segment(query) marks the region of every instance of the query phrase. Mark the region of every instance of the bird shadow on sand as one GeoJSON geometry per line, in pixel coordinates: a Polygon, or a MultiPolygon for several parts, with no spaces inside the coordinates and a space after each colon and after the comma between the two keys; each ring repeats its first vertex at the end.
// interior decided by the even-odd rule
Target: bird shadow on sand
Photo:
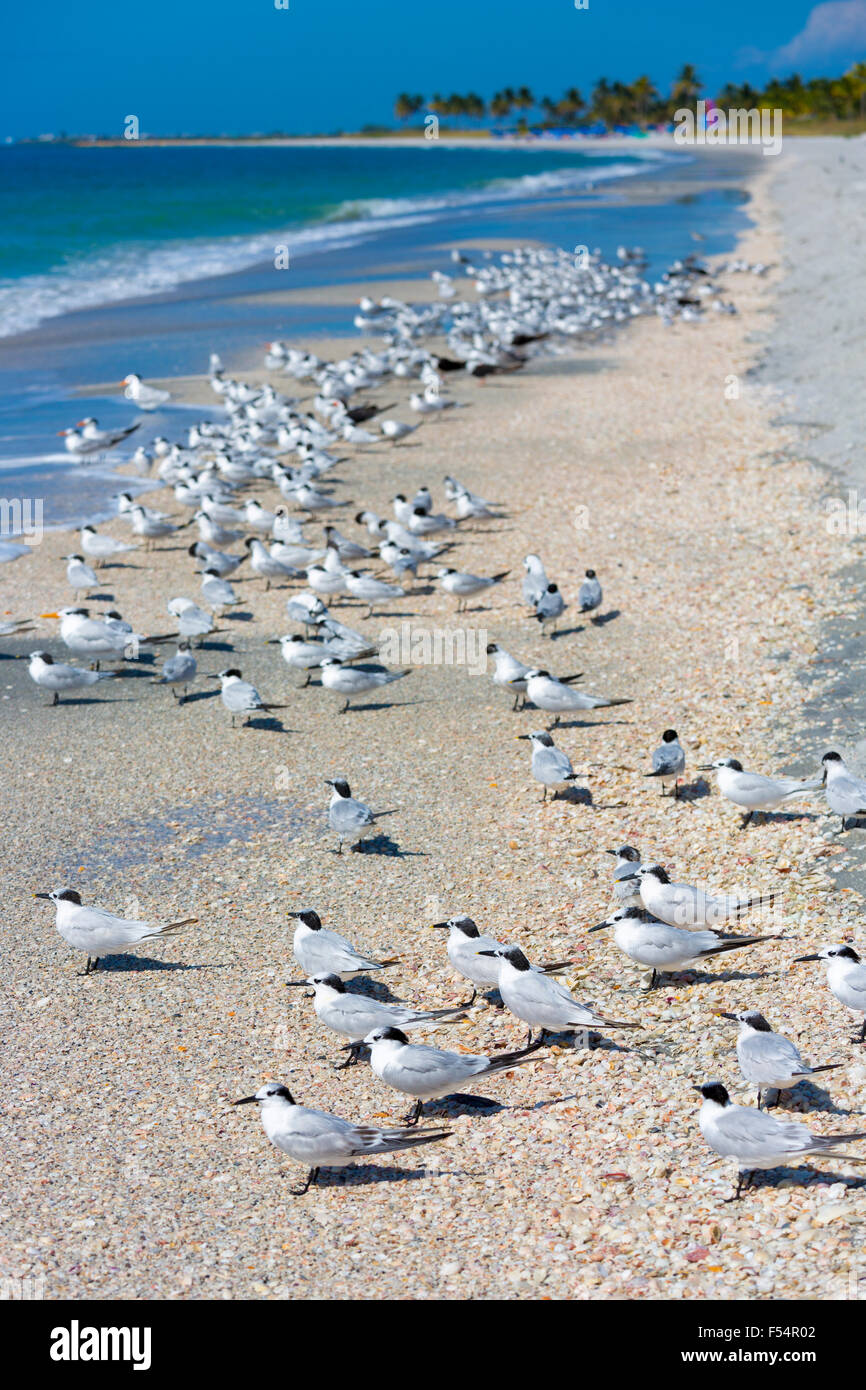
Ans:
{"type": "MultiPolygon", "coordinates": [[[[333,1170],[323,1169],[320,1173],[315,1186],[310,1189],[311,1194],[317,1189],[341,1187],[357,1187],[380,1183],[429,1179],[430,1175],[425,1168],[412,1169],[369,1164],[367,1165],[354,1164],[342,1170],[333,1170]]],[[[435,1174],[439,1176],[444,1171],[437,1169],[435,1174]]],[[[284,1176],[298,1176],[290,1174],[286,1169],[284,1176]]]]}
{"type": "MultiPolygon", "coordinates": [[[[136,701],[126,698],[111,698],[81,697],[65,698],[61,696],[58,706],[77,706],[96,705],[120,703],[133,703],[136,701]]],[[[46,705],[45,708],[51,708],[51,705],[46,705]]]]}
{"type": "Polygon", "coordinates": [[[390,987],[385,981],[363,977],[356,977],[355,979],[347,983],[346,989],[348,993],[370,998],[379,1002],[401,1004],[405,1002],[391,991],[390,987]]]}
{"type": "Polygon", "coordinates": [[[578,625],[573,627],[555,631],[550,634],[550,639],[552,642],[568,636],[577,635],[585,631],[585,625],[578,625]]]}
{"type": "MultiPolygon", "coordinates": [[[[852,1177],[825,1170],[814,1169],[806,1166],[784,1167],[753,1171],[750,1188],[765,1187],[774,1187],[785,1178],[799,1187],[824,1186],[828,1187],[834,1184],[842,1184],[850,1190],[863,1190],[866,1186],[866,1177],[852,1177]]],[[[743,1171],[749,1171],[746,1167],[743,1171]]]]}
{"type": "MultiPolygon", "coordinates": [[[[393,840],[386,834],[381,834],[366,838],[355,845],[350,852],[354,855],[375,855],[400,858],[411,857],[428,857],[426,853],[421,851],[406,851],[401,849],[398,843],[393,840]]],[[[337,851],[332,851],[335,855],[337,851]]]]}
{"type": "Polygon", "coordinates": [[[696,781],[679,785],[676,798],[666,794],[666,799],[672,799],[676,801],[691,802],[705,798],[712,794],[712,788],[705,778],[698,778],[696,781]]]}
{"type": "MultiPolygon", "coordinates": [[[[548,731],[554,733],[558,730],[563,731],[571,729],[587,729],[597,727],[614,727],[619,726],[630,727],[632,722],[624,719],[617,719],[605,721],[599,720],[562,720],[557,724],[548,726],[548,731]]],[[[526,706],[534,710],[535,707],[526,706]]]]}
{"type": "Polygon", "coordinates": [[[136,973],[166,971],[170,972],[183,971],[196,971],[225,968],[231,968],[231,964],[188,964],[181,962],[162,961],[138,955],[119,954],[100,957],[100,965],[95,974],[109,973],[136,973]]]}
{"type": "MultiPolygon", "coordinates": [[[[812,812],[804,811],[800,812],[763,811],[759,812],[753,812],[749,825],[770,824],[776,823],[785,825],[792,822],[807,821],[818,821],[823,817],[823,812],[812,812]]],[[[866,820],[861,820],[860,825],[866,829],[866,820]]],[[[849,820],[849,828],[853,828],[851,823],[849,820]]],[[[746,826],[742,828],[750,828],[746,826]]]]}
{"type": "Polygon", "coordinates": [[[221,693],[219,689],[196,691],[183,697],[182,701],[173,702],[178,705],[182,704],[186,705],[219,698],[221,693]]]}
{"type": "Polygon", "coordinates": [[[598,615],[590,620],[595,627],[602,627],[615,620],[621,616],[621,610],[613,609],[605,613],[598,615]]]}
{"type": "Polygon", "coordinates": [[[592,793],[589,788],[573,786],[569,786],[563,790],[555,792],[553,796],[548,799],[552,805],[554,801],[591,806],[593,805],[592,793]]]}
{"type": "MultiPolygon", "coordinates": [[[[856,1110],[851,1110],[836,1105],[828,1091],[806,1079],[782,1094],[771,1106],[771,1113],[777,1113],[779,1117],[792,1118],[814,1111],[849,1117],[859,1116],[863,1112],[856,1110]]],[[[772,1097],[777,1093],[773,1090],[763,1093],[772,1097]]]]}
{"type": "Polygon", "coordinates": [[[238,728],[238,732],[248,729],[290,734],[297,731],[285,727],[280,719],[272,716],[250,718],[238,728]]]}
{"type": "Polygon", "coordinates": [[[89,603],[92,602],[115,602],[115,594],[108,592],[99,592],[87,594],[85,601],[89,603]]]}
{"type": "Polygon", "coordinates": [[[253,613],[245,611],[229,612],[221,617],[220,621],[224,621],[228,620],[247,623],[253,621],[253,613]]]}
{"type": "Polygon", "coordinates": [[[430,700],[408,700],[406,701],[381,701],[352,704],[345,710],[340,712],[347,714],[358,712],[365,712],[396,708],[411,707],[417,705],[434,702],[430,700]]]}

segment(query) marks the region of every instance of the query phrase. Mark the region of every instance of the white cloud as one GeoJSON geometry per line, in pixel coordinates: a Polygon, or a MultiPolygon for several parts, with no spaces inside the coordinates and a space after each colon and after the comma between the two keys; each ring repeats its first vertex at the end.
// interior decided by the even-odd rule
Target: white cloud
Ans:
{"type": "Polygon", "coordinates": [[[866,0],[827,0],[812,10],[802,31],[768,57],[767,61],[775,68],[807,63],[825,56],[839,55],[849,57],[856,62],[859,48],[866,55],[866,0]]]}

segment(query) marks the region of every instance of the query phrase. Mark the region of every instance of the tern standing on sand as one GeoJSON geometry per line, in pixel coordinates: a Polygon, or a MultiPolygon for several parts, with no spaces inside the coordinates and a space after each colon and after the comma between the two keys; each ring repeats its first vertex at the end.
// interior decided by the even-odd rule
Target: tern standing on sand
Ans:
{"type": "Polygon", "coordinates": [[[146,921],[123,919],[100,908],[83,906],[78,892],[73,890],[34,893],[34,897],[53,901],[56,906],[56,929],[66,942],[76,949],[87,953],[86,975],[96,970],[101,956],[116,953],[125,953],[132,947],[146,940],[175,934],[185,927],[194,924],[197,919],[193,918],[162,925],[154,925],[146,921]]]}
{"type": "Polygon", "coordinates": [[[268,1083],[253,1095],[234,1101],[235,1105],[259,1103],[265,1133],[273,1145],[292,1159],[308,1167],[307,1182],[302,1187],[290,1190],[292,1195],[301,1196],[318,1181],[321,1168],[340,1168],[375,1155],[411,1149],[446,1138],[450,1132],[440,1129],[407,1130],[400,1128],[380,1128],[354,1124],[335,1115],[298,1105],[287,1087],[277,1083],[268,1083]]]}

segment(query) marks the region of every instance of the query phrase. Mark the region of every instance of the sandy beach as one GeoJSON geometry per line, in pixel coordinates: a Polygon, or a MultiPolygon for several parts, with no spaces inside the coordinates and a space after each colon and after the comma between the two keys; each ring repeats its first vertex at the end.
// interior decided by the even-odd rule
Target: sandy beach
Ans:
{"type": "MultiPolygon", "coordinates": [[[[265,639],[287,631],[286,596],[240,570],[241,604],[199,652],[200,673],[236,665],[280,710],[237,731],[205,679],[180,709],[144,660],[85,696],[51,709],[20,661],[6,660],[2,712],[9,749],[5,793],[7,1081],[0,1135],[7,1198],[0,1275],[42,1278],[47,1299],[846,1299],[866,1275],[866,1202],[854,1166],[831,1161],[787,1171],[731,1206],[732,1167],[709,1151],[698,1129],[695,1084],[718,1077],[748,1104],[723,1010],[758,1008],[814,1062],[841,1062],[825,1087],[802,1085],[783,1104],[821,1134],[861,1128],[866,1062],[818,967],[792,961],[830,941],[862,938],[860,894],[835,878],[851,852],[819,797],[740,832],[738,814],[695,767],[728,754],[759,771],[814,771],[832,722],[824,632],[857,617],[857,599],[842,578],[863,545],[826,529],[827,466],[813,457],[766,366],[786,304],[804,302],[786,267],[793,189],[790,144],[778,161],[755,158],[748,230],[736,255],[772,265],[768,275],[728,274],[721,283],[740,312],[691,323],[641,319],[615,338],[535,360],[514,377],[453,384],[462,408],[423,426],[403,448],[358,450],[337,471],[349,532],[357,503],[389,516],[392,495],[428,483],[439,505],[446,473],[498,503],[503,518],[459,535],[459,568],[510,577],[464,619],[438,587],[423,582],[392,612],[366,620],[359,605],[334,606],[335,615],[377,638],[394,626],[429,631],[462,625],[555,672],[584,671],[583,688],[633,701],[563,722],[555,737],[579,772],[575,797],[542,805],[521,734],[548,723],[536,710],[517,714],[486,672],[429,664],[344,715],[316,680],[305,690],[265,639]],[[229,1104],[274,1077],[305,1103],[371,1123],[395,1122],[407,1106],[363,1065],[337,1073],[338,1040],[322,1028],[294,979],[289,912],[310,907],[376,957],[399,956],[386,981],[392,996],[433,1009],[468,997],[431,923],[461,912],[538,960],[574,956],[566,978],[579,998],[642,1026],[589,1049],[555,1044],[530,1063],[477,1089],[501,1104],[490,1112],[443,1104],[450,1139],[412,1155],[329,1174],[302,1200],[286,1195],[297,1172],[268,1145],[255,1114],[229,1104]],[[731,966],[651,992],[605,933],[586,934],[610,909],[610,849],[625,842],[711,889],[776,892],[775,908],[749,921],[786,939],[759,945],[731,966]],[[119,914],[199,919],[189,934],[111,961],[90,979],[31,893],[67,886],[119,914]],[[341,775],[382,816],[380,837],[357,853],[334,855],[324,779],[341,775]],[[555,641],[543,637],[520,599],[521,560],[537,550],[571,602],[555,641]],[[683,795],[673,802],[643,777],[664,728],[677,728],[689,756],[683,795]],[[572,602],[588,565],[604,584],[604,623],[579,618],[572,602]],[[828,720],[806,724],[805,698],[828,720]]],[[[171,632],[166,600],[199,589],[180,539],[100,570],[101,590],[144,633],[171,632]]],[[[46,533],[32,556],[2,568],[4,613],[45,614],[67,600],[62,557],[78,545],[68,533],[46,533]]],[[[508,1014],[479,999],[465,1022],[439,1029],[429,1040],[475,1052],[520,1047],[526,1030],[508,1014]]],[[[56,621],[40,618],[38,633],[3,639],[4,657],[60,646],[56,621]]],[[[796,147],[816,180],[821,150],[796,147]]],[[[207,383],[173,383],[195,405],[207,383]]],[[[817,257],[831,228],[809,225],[817,257]]],[[[177,514],[170,489],[146,500],[177,514]]],[[[313,344],[321,355],[348,346],[340,339],[313,344]]]]}

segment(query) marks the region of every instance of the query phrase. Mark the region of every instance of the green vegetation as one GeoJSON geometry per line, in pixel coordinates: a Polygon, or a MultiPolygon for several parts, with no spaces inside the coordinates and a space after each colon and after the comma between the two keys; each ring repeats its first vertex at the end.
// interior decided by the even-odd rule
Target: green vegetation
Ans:
{"type": "MultiPolygon", "coordinates": [[[[669,122],[678,108],[693,107],[699,98],[707,95],[693,65],[685,64],[666,97],[660,93],[646,74],[627,84],[601,77],[587,100],[575,86],[568,89],[557,101],[547,96],[536,99],[528,87],[502,89],[486,101],[476,93],[424,96],[401,93],[395,101],[395,117],[405,123],[424,109],[441,117],[480,122],[486,119],[527,128],[530,124],[544,128],[583,127],[600,122],[608,126],[629,125],[650,126],[669,122]]],[[[808,133],[844,133],[866,122],[866,63],[858,63],[840,77],[804,80],[797,73],[783,80],[773,78],[762,91],[748,85],[727,84],[714,99],[721,108],[780,109],[786,121],[808,133]]]]}

